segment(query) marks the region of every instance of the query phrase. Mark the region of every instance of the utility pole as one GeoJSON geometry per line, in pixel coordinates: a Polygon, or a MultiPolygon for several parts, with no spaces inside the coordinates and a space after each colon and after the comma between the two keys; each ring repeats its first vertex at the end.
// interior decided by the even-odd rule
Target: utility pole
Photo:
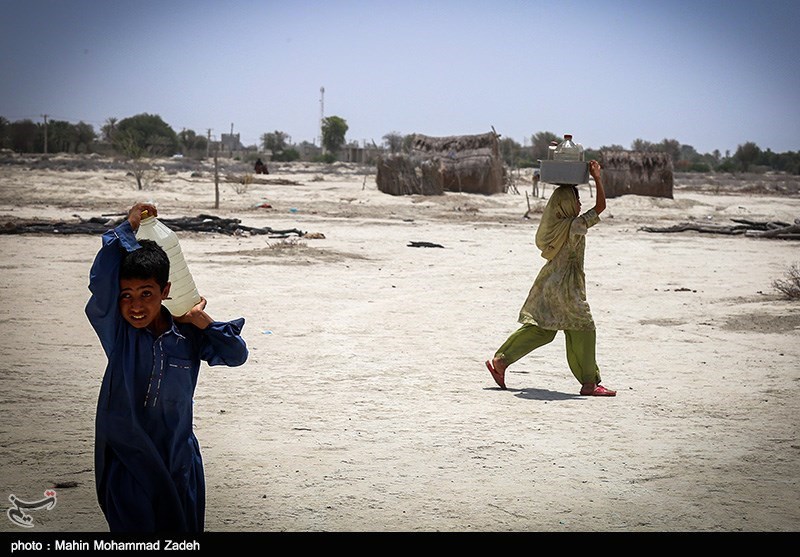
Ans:
{"type": "Polygon", "coordinates": [[[323,133],[324,111],[324,94],[325,90],[323,85],[320,88],[320,123],[319,121],[320,129],[320,134],[319,138],[321,150],[321,152],[324,156],[325,152],[325,148],[323,142],[323,133]]]}
{"type": "Polygon", "coordinates": [[[219,174],[218,153],[218,149],[215,149],[214,160],[214,171],[215,193],[215,209],[219,209],[219,200],[220,196],[219,185],[219,174]]]}
{"type": "Polygon", "coordinates": [[[209,129],[207,129],[207,145],[206,154],[206,158],[207,160],[210,154],[211,133],[211,131],[212,131],[209,127],[209,129]]]}
{"type": "Polygon", "coordinates": [[[44,121],[44,154],[48,154],[48,130],[47,119],[49,115],[45,114],[40,115],[43,117],[44,121]]]}

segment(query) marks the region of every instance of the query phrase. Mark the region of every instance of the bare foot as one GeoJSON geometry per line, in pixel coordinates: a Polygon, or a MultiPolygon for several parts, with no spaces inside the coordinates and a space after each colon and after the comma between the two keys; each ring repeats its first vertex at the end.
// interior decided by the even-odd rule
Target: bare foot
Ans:
{"type": "Polygon", "coordinates": [[[500,388],[505,390],[506,387],[504,379],[507,366],[501,358],[494,358],[491,362],[487,360],[485,364],[496,383],[500,386],[500,388]]]}

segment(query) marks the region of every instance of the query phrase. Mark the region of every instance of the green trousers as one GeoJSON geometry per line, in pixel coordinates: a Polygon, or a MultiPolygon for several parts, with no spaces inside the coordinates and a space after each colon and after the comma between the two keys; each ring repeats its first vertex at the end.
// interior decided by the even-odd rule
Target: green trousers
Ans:
{"type": "MultiPolygon", "coordinates": [[[[599,384],[601,380],[599,370],[596,361],[596,330],[585,331],[565,330],[567,362],[573,374],[581,384],[592,383],[599,384]]],[[[526,323],[510,335],[503,345],[495,352],[495,357],[503,359],[509,366],[534,350],[553,341],[558,331],[544,329],[536,325],[526,323]]]]}

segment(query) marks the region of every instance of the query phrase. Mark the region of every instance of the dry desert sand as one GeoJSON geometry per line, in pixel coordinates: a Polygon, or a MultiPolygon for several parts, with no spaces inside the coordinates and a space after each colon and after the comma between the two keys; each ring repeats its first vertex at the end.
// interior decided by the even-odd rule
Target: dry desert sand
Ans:
{"type": "MultiPolygon", "coordinates": [[[[0,216],[4,222],[31,219],[77,220],[126,210],[137,200],[155,200],[163,217],[214,215],[239,218],[244,225],[320,233],[325,238],[285,240],[263,236],[179,233],[182,248],[211,315],[219,320],[243,316],[250,360],[241,368],[202,368],[195,396],[195,428],[206,464],[208,531],[381,532],[676,532],[797,531],[800,527],[800,306],[771,287],[800,257],[800,242],[695,233],[653,234],[638,229],[694,220],[730,224],[729,218],[792,221],[800,215],[800,197],[676,184],[674,200],[631,196],[614,198],[587,240],[586,267],[588,297],[598,328],[598,360],[606,384],[620,392],[615,399],[582,397],[565,361],[563,335],[509,368],[507,392],[497,389],[483,363],[517,325],[517,313],[543,261],[532,243],[542,199],[533,199],[534,218],[525,220],[525,191],[489,196],[450,193],[437,197],[392,197],[377,190],[373,168],[353,166],[274,165],[244,191],[225,181],[220,185],[220,208],[215,210],[212,174],[173,170],[144,191],[137,191],[123,169],[108,166],[79,170],[51,155],[50,165],[33,162],[0,165],[0,216]],[[409,247],[414,241],[440,243],[442,248],[409,247]]],[[[36,532],[107,531],[95,499],[92,455],[95,403],[106,359],[84,314],[89,268],[101,241],[98,235],[0,234],[0,391],[0,494],[31,501],[55,487],[57,506],[30,512],[36,532]]],[[[0,532],[21,530],[3,517],[0,532]]],[[[584,210],[593,204],[583,187],[584,210]]]]}

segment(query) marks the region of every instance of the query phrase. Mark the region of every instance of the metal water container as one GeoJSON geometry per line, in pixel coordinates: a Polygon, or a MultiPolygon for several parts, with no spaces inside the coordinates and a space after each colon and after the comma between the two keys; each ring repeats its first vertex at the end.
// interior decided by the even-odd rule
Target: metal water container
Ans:
{"type": "Polygon", "coordinates": [[[554,150],[550,150],[548,154],[553,159],[540,160],[540,181],[558,185],[578,185],[588,183],[589,179],[589,168],[588,163],[584,161],[583,147],[573,141],[571,134],[565,134],[564,139],[554,150]]]}

